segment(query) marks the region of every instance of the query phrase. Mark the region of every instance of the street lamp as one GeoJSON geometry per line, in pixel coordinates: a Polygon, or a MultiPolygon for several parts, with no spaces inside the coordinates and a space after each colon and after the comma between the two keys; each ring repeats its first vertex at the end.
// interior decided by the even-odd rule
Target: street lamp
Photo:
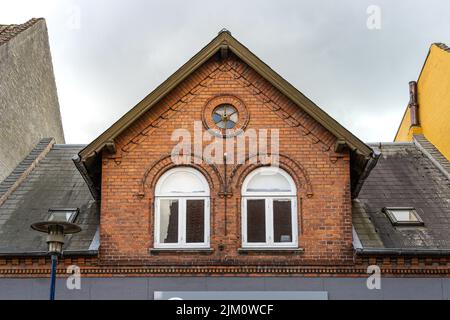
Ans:
{"type": "Polygon", "coordinates": [[[63,208],[61,209],[49,209],[49,216],[47,220],[34,223],[31,226],[32,229],[40,232],[46,233],[47,237],[46,241],[48,245],[48,252],[51,256],[51,273],[50,296],[50,300],[55,300],[56,267],[57,267],[58,256],[62,254],[62,249],[64,242],[64,236],[67,234],[72,234],[80,232],[81,228],[77,224],[73,223],[78,215],[79,209],[77,208],[63,208]]]}

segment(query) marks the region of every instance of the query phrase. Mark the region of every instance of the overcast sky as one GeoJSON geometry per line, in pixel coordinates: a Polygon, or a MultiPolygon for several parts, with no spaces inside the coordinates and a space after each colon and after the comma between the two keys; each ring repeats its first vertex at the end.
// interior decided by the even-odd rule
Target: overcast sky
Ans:
{"type": "Polygon", "coordinates": [[[450,44],[450,1],[376,1],[355,0],[339,1],[264,1],[260,0],[220,1],[168,1],[56,0],[40,1],[0,0],[0,24],[22,23],[33,17],[45,17],[47,24],[64,129],[67,143],[89,143],[141,100],[212,39],[222,27],[229,29],[235,37],[277,72],[353,133],[366,142],[392,141],[408,101],[408,81],[417,79],[431,44],[436,41],[450,44]],[[378,17],[366,11],[373,4],[380,9],[380,29],[369,29],[366,24],[369,17],[378,17]]]}

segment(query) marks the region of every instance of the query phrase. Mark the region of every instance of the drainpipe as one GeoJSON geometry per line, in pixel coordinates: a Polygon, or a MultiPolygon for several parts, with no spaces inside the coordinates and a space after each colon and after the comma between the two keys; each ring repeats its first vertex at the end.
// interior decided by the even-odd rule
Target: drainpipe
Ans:
{"type": "Polygon", "coordinates": [[[408,105],[410,112],[410,118],[411,126],[418,126],[420,125],[418,115],[418,109],[419,107],[417,99],[417,82],[415,81],[410,81],[409,84],[410,100],[408,105]]]}
{"type": "Polygon", "coordinates": [[[225,237],[227,234],[227,196],[228,192],[227,177],[227,154],[226,151],[223,155],[224,167],[224,216],[224,229],[225,237]]]}

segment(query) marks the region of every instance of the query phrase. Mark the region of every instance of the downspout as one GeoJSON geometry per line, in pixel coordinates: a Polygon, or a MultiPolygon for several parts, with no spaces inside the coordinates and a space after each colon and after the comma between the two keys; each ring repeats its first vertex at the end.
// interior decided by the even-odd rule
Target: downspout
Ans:
{"type": "Polygon", "coordinates": [[[224,184],[223,182],[224,188],[224,231],[225,237],[227,234],[227,197],[228,193],[227,176],[227,153],[225,153],[223,154],[224,166],[224,184]]]}

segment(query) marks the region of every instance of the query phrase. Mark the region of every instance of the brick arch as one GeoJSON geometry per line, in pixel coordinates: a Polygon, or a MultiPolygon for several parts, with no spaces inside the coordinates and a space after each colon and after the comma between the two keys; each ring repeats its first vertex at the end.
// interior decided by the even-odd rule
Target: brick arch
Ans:
{"type": "Polygon", "coordinates": [[[190,156],[190,163],[178,164],[174,163],[171,158],[171,154],[166,154],[150,164],[146,170],[141,180],[139,196],[144,197],[149,191],[154,189],[159,178],[167,171],[173,168],[180,167],[191,167],[201,172],[205,177],[209,185],[211,192],[213,192],[219,185],[219,190],[223,185],[223,179],[216,165],[212,164],[201,165],[194,162],[194,158],[204,160],[200,157],[192,153],[190,156]]]}
{"type": "MultiPolygon", "coordinates": [[[[313,188],[308,174],[304,167],[300,163],[286,155],[280,154],[278,163],[277,165],[291,175],[297,187],[298,192],[304,193],[308,197],[313,197],[313,188]]],[[[265,166],[270,166],[273,162],[270,155],[254,155],[246,157],[244,164],[237,164],[233,169],[226,183],[230,186],[234,182],[235,187],[239,190],[246,176],[255,169],[265,166]],[[255,163],[250,163],[252,159],[261,156],[266,156],[268,160],[267,163],[261,163],[258,158],[256,159],[255,163]]]]}

